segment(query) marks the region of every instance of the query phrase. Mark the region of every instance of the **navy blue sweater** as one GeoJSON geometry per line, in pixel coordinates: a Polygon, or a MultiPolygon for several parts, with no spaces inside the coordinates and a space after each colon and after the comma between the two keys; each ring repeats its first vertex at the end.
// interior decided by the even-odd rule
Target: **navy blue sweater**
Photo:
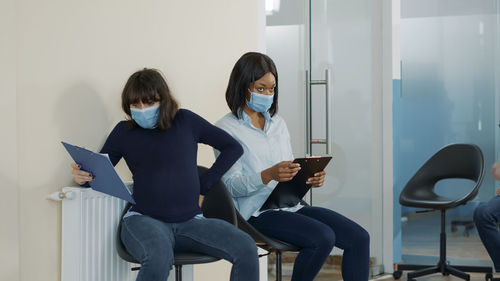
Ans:
{"type": "Polygon", "coordinates": [[[199,194],[204,195],[237,160],[244,153],[241,145],[223,130],[216,127],[189,110],[180,109],[174,118],[171,128],[166,130],[152,129],[144,129],[127,121],[122,121],[118,123],[108,137],[101,151],[108,154],[114,166],[123,157],[132,173],[134,184],[133,197],[137,203],[132,210],[166,222],[183,222],[202,212],[198,204],[199,194]],[[203,143],[211,146],[221,152],[212,167],[199,178],[197,170],[197,153],[198,143],[203,143]]]}

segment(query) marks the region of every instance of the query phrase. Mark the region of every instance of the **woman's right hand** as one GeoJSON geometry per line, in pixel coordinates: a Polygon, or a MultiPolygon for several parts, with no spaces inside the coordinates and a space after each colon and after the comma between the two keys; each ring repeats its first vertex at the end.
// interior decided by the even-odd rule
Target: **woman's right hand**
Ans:
{"type": "Polygon", "coordinates": [[[261,176],[263,184],[268,184],[271,180],[275,180],[279,182],[283,182],[290,181],[297,174],[300,169],[300,164],[289,161],[282,161],[271,167],[261,172],[261,176]]]}
{"type": "Polygon", "coordinates": [[[87,172],[80,169],[80,166],[75,163],[71,163],[72,171],[72,175],[74,179],[74,180],[77,184],[82,185],[89,181],[92,181],[93,178],[92,178],[91,174],[87,172]]]}

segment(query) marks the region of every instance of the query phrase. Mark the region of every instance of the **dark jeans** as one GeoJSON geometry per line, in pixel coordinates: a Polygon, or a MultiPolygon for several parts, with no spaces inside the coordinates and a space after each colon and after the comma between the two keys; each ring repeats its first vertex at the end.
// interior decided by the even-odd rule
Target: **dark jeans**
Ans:
{"type": "Polygon", "coordinates": [[[255,242],[250,236],[223,220],[203,218],[193,218],[183,223],[167,223],[142,215],[135,215],[124,218],[122,225],[121,238],[128,252],[142,264],[136,281],[162,281],[167,279],[174,260],[174,252],[197,252],[225,259],[233,264],[230,281],[244,280],[255,281],[259,279],[257,250],[255,242]]]}
{"type": "Polygon", "coordinates": [[[261,232],[266,235],[300,247],[301,249],[295,261],[293,270],[292,281],[298,280],[303,281],[313,280],[320,270],[323,264],[335,245],[344,250],[342,262],[342,275],[344,281],[367,281],[369,276],[369,235],[365,229],[347,218],[329,209],[317,207],[305,206],[296,212],[280,211],[268,211],[261,214],[257,217],[252,217],[247,221],[261,232]]]}
{"type": "Polygon", "coordinates": [[[476,209],[474,213],[474,221],[476,225],[478,232],[482,242],[487,250],[494,264],[496,272],[500,272],[500,235],[497,224],[500,219],[500,196],[496,196],[487,202],[481,203],[476,209]]]}

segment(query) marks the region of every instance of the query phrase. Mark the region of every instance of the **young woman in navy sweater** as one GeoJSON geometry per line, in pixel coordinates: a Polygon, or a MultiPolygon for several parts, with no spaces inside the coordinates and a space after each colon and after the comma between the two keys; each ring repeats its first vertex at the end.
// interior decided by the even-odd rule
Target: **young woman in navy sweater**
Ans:
{"type": "MultiPolygon", "coordinates": [[[[235,162],[243,153],[241,146],[228,134],[189,110],[179,108],[161,74],[155,69],[144,69],[133,74],[128,80],[122,92],[122,108],[129,120],[119,122],[109,135],[101,151],[109,155],[111,161],[115,166],[120,159],[124,158],[133,175],[134,185],[133,197],[136,203],[123,217],[121,238],[129,253],[141,263],[141,268],[136,281],[155,281],[166,280],[174,261],[174,251],[199,252],[225,259],[232,263],[231,280],[258,280],[258,262],[256,246],[253,240],[246,234],[223,220],[204,218],[200,206],[202,198],[210,188],[235,162]],[[211,167],[199,178],[197,170],[197,151],[198,143],[207,144],[222,152],[211,167]]],[[[73,178],[80,185],[92,180],[92,176],[73,163],[73,178]]]]}

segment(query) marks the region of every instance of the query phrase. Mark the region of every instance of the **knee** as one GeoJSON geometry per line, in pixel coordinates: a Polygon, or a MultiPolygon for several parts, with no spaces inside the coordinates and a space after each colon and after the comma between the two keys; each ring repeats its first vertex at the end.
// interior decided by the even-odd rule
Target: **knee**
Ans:
{"type": "Polygon", "coordinates": [[[370,236],[368,232],[362,227],[357,224],[350,228],[349,234],[347,232],[348,237],[342,245],[345,252],[347,250],[352,250],[361,253],[368,253],[370,245],[370,236]]]}
{"type": "Polygon", "coordinates": [[[483,203],[482,202],[474,211],[473,219],[476,224],[476,225],[481,224],[487,223],[491,220],[490,215],[487,209],[487,205],[483,203]]]}
{"type": "Polygon", "coordinates": [[[330,252],[334,248],[336,241],[336,236],[334,231],[330,228],[326,226],[319,231],[318,231],[313,239],[314,239],[314,244],[316,248],[326,250],[324,251],[330,252]]]}
{"type": "Polygon", "coordinates": [[[236,248],[235,254],[240,257],[253,257],[257,258],[257,247],[255,241],[246,233],[242,231],[238,231],[238,235],[237,242],[235,243],[237,247],[236,248]]]}
{"type": "Polygon", "coordinates": [[[350,240],[344,249],[345,250],[351,249],[359,253],[367,253],[369,252],[370,242],[370,236],[368,232],[362,227],[360,225],[356,225],[356,227],[353,227],[349,234],[350,240]]]}
{"type": "Polygon", "coordinates": [[[142,266],[147,266],[150,268],[154,268],[158,270],[166,270],[167,272],[171,269],[174,262],[174,258],[173,249],[167,245],[158,245],[146,250],[145,255],[139,260],[142,266]]]}
{"type": "Polygon", "coordinates": [[[245,267],[251,268],[258,271],[258,256],[256,243],[254,241],[250,236],[242,231],[238,231],[241,232],[237,235],[237,239],[234,242],[232,247],[232,252],[231,254],[232,258],[231,262],[234,264],[238,264],[245,267]]]}
{"type": "Polygon", "coordinates": [[[360,227],[358,231],[354,234],[352,234],[356,236],[355,237],[356,244],[362,245],[365,247],[369,247],[370,240],[370,236],[369,234],[364,228],[360,227]]]}

